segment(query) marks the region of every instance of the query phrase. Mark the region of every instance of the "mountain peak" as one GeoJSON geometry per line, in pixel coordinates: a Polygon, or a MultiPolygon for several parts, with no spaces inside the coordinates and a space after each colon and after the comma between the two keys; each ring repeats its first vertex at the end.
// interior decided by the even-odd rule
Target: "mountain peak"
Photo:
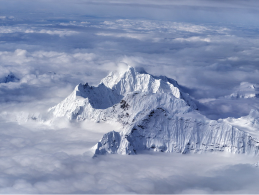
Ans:
{"type": "Polygon", "coordinates": [[[135,75],[135,71],[136,72],[134,68],[130,66],[126,65],[125,66],[121,65],[122,66],[119,66],[117,70],[110,72],[106,77],[101,80],[100,84],[102,84],[102,83],[106,86],[110,88],[111,88],[116,84],[124,77],[125,77],[125,74],[129,74],[128,75],[133,73],[133,75],[135,75]]]}
{"type": "MultiPolygon", "coordinates": [[[[246,132],[237,128],[226,122],[211,121],[193,109],[195,105],[187,94],[182,91],[181,88],[175,80],[162,76],[157,77],[133,67],[127,66],[123,66],[120,70],[111,73],[101,81],[101,83],[96,87],[85,84],[79,84],[71,94],[63,101],[51,109],[53,113],[54,117],[66,117],[71,120],[78,121],[82,121],[87,119],[99,122],[117,122],[121,124],[121,131],[117,132],[113,131],[106,134],[103,137],[93,148],[94,155],[103,154],[136,154],[142,150],[149,150],[165,152],[191,153],[200,153],[210,151],[224,151],[234,153],[259,154],[257,137],[253,138],[246,132]]],[[[257,116],[259,112],[253,111],[250,115],[257,116]]],[[[258,125],[257,120],[252,120],[253,124],[258,125]]]]}
{"type": "Polygon", "coordinates": [[[248,82],[241,82],[239,87],[238,90],[246,91],[247,90],[256,90],[256,88],[259,88],[255,85],[257,84],[253,84],[248,82]]]}
{"type": "Polygon", "coordinates": [[[251,110],[248,116],[254,118],[258,118],[259,120],[259,110],[257,109],[251,109],[251,110]]]}
{"type": "Polygon", "coordinates": [[[101,80],[101,83],[105,85],[106,87],[116,91],[120,95],[124,96],[128,93],[134,92],[155,93],[166,93],[171,94],[177,98],[184,99],[193,109],[197,109],[197,107],[191,99],[188,94],[184,93],[181,89],[177,82],[173,79],[168,78],[165,76],[154,76],[147,73],[144,69],[139,67],[135,68],[130,66],[125,66],[117,71],[111,72],[108,76],[101,80]]]}
{"type": "Polygon", "coordinates": [[[227,96],[225,96],[226,98],[235,99],[242,99],[255,98],[259,98],[259,86],[258,84],[254,84],[247,82],[243,82],[237,87],[236,87],[233,93],[227,96]]]}
{"type": "Polygon", "coordinates": [[[85,84],[81,84],[77,85],[72,93],[64,100],[61,103],[50,109],[56,117],[66,116],[70,119],[83,120],[88,117],[90,112],[95,112],[95,109],[106,109],[115,105],[119,103],[123,98],[130,94],[135,93],[142,93],[146,95],[159,94],[168,94],[168,95],[178,99],[184,100],[185,104],[190,106],[193,109],[197,109],[195,104],[188,95],[181,91],[180,87],[175,80],[160,76],[161,77],[157,77],[149,74],[142,68],[135,68],[124,64],[119,67],[118,71],[111,72],[108,76],[101,80],[100,84],[96,87],[85,84]]]}

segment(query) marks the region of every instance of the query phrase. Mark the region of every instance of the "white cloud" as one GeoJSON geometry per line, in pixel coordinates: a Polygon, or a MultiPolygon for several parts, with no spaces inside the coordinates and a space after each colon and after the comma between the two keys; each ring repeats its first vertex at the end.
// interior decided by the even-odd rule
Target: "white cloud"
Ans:
{"type": "Polygon", "coordinates": [[[98,33],[95,35],[102,36],[110,36],[122,38],[129,38],[133,39],[144,40],[148,38],[144,35],[140,34],[136,34],[122,33],[98,33]]]}
{"type": "Polygon", "coordinates": [[[0,133],[2,150],[0,155],[1,161],[1,177],[2,175],[0,192],[3,193],[187,193],[202,192],[211,193],[245,193],[243,192],[255,193],[258,188],[256,181],[259,171],[252,164],[256,163],[258,159],[246,156],[238,155],[238,156],[223,154],[189,155],[154,153],[145,153],[134,156],[124,156],[116,155],[100,156],[94,159],[85,152],[97,141],[99,140],[103,133],[114,128],[103,124],[97,124],[85,122],[80,127],[80,124],[67,124],[62,127],[58,126],[56,128],[35,124],[30,124],[23,126],[12,123],[6,123],[2,120],[0,133]],[[223,185],[226,181],[229,185],[223,185]],[[9,128],[9,132],[4,130],[9,128]],[[238,177],[241,173],[243,177],[238,177]]]}
{"type": "MultiPolygon", "coordinates": [[[[207,27],[203,25],[197,25],[189,23],[170,22],[168,21],[159,21],[139,20],[119,19],[120,20],[112,21],[104,21],[102,25],[99,27],[114,29],[122,29],[130,32],[135,31],[145,31],[150,32],[154,31],[157,32],[161,32],[172,33],[178,31],[183,31],[195,33],[203,33],[207,31],[211,31],[215,28],[211,29],[212,27],[207,27]]],[[[219,32],[223,32],[229,30],[226,28],[220,28],[216,30],[219,32]]]]}
{"type": "Polygon", "coordinates": [[[52,35],[57,35],[61,37],[74,35],[77,34],[78,34],[78,32],[69,30],[49,30],[37,28],[32,28],[24,26],[10,27],[8,27],[4,26],[0,27],[0,34],[18,33],[27,33],[32,34],[36,33],[52,35]]]}
{"type": "Polygon", "coordinates": [[[0,149],[0,193],[258,193],[258,169],[252,166],[258,159],[245,156],[230,156],[211,154],[194,156],[190,155],[144,153],[136,156],[102,156],[92,159],[87,152],[102,136],[106,132],[120,127],[106,124],[96,124],[86,121],[81,124],[70,123],[61,119],[51,127],[31,120],[27,123],[19,123],[29,117],[36,117],[66,97],[80,81],[96,85],[110,70],[123,69],[126,64],[136,67],[141,66],[154,75],[165,75],[175,79],[186,88],[187,92],[200,101],[200,111],[210,118],[215,118],[245,115],[253,107],[259,104],[257,100],[226,101],[217,98],[231,93],[234,87],[245,81],[259,83],[258,54],[259,42],[257,30],[258,18],[258,3],[254,1],[241,2],[205,1],[134,1],[130,2],[120,1],[39,1],[32,2],[21,0],[12,2],[4,0],[0,2],[3,12],[0,18],[0,78],[5,77],[11,72],[18,77],[20,82],[0,83],[0,149]]]}
{"type": "Polygon", "coordinates": [[[44,30],[44,29],[39,31],[27,32],[30,33],[41,33],[45,34],[44,33],[52,35],[59,35],[60,37],[73,35],[79,33],[75,31],[56,30],[51,30],[53,31],[49,30],[44,30]]]}
{"type": "Polygon", "coordinates": [[[196,42],[200,41],[205,42],[211,42],[211,39],[209,38],[193,37],[189,37],[191,38],[177,38],[174,40],[179,41],[184,42],[182,41],[196,42]]]}
{"type": "Polygon", "coordinates": [[[0,20],[14,20],[15,19],[14,16],[0,16],[0,20]]]}

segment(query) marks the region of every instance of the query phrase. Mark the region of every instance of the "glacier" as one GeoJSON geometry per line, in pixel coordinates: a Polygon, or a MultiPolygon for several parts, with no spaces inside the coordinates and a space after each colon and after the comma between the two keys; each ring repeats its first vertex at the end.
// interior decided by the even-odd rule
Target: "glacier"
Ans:
{"type": "MultiPolygon", "coordinates": [[[[194,153],[214,152],[212,151],[254,155],[258,155],[259,143],[257,133],[252,133],[258,130],[257,126],[252,131],[245,127],[241,128],[229,119],[211,120],[200,114],[194,101],[175,80],[162,76],[153,76],[140,69],[129,67],[125,69],[127,70],[111,72],[108,76],[101,80],[100,84],[96,87],[85,84],[79,84],[69,96],[57,105],[49,109],[55,118],[61,117],[65,117],[73,121],[77,121],[92,120],[96,122],[118,122],[123,126],[119,132],[113,131],[106,133],[98,143],[90,149],[95,156],[102,154],[126,154],[131,155],[146,150],[161,152],[194,153]]],[[[238,121],[247,120],[258,120],[259,112],[253,110],[247,118],[235,119],[238,121]]]]}

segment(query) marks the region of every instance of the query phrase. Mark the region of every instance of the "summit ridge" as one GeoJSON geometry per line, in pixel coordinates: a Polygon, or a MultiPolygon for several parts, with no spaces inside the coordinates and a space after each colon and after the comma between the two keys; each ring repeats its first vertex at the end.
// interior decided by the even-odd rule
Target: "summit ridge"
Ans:
{"type": "Polygon", "coordinates": [[[137,72],[135,68],[128,66],[127,71],[119,72],[120,71],[111,72],[108,76],[101,80],[100,84],[96,87],[85,84],[81,84],[77,85],[72,93],[64,100],[60,103],[54,107],[50,109],[53,113],[55,117],[61,117],[65,116],[70,119],[83,120],[88,118],[87,114],[83,112],[96,112],[96,109],[105,109],[113,106],[121,101],[123,97],[127,96],[127,94],[133,93],[143,93],[150,94],[161,93],[170,94],[177,98],[182,99],[189,105],[194,109],[198,109],[196,105],[191,99],[188,94],[181,91],[179,85],[175,80],[164,77],[156,77],[146,73],[141,73],[137,72]]]}

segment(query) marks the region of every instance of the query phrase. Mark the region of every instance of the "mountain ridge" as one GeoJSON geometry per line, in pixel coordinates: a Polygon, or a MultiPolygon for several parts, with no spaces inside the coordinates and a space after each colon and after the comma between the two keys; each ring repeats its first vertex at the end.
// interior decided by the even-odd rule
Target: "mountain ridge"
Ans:
{"type": "Polygon", "coordinates": [[[65,116],[70,119],[78,119],[83,120],[80,116],[82,110],[90,110],[94,112],[95,109],[105,109],[110,107],[120,102],[124,96],[130,93],[145,93],[149,94],[156,93],[164,93],[171,94],[177,98],[182,99],[189,105],[194,109],[198,109],[196,105],[191,99],[188,94],[184,93],[178,88],[176,88],[180,86],[173,79],[169,79],[166,77],[157,77],[150,75],[146,73],[138,73],[133,67],[129,67],[126,71],[122,73],[115,72],[111,72],[108,76],[101,80],[100,84],[96,87],[85,84],[81,84],[77,85],[72,93],[64,100],[59,104],[49,109],[49,111],[52,111],[55,117],[61,117],[65,116]],[[176,86],[172,85],[173,82],[176,86]],[[78,115],[79,117],[75,116],[78,115]]]}
{"type": "Polygon", "coordinates": [[[216,151],[257,155],[259,148],[258,136],[256,134],[252,137],[249,132],[232,125],[231,123],[225,120],[210,120],[196,111],[197,107],[188,94],[183,92],[176,81],[162,76],[159,77],[150,75],[144,71],[138,72],[134,67],[129,67],[125,70],[120,72],[111,72],[108,76],[101,80],[100,84],[96,87],[90,86],[87,84],[79,84],[69,96],[59,104],[49,109],[55,117],[66,117],[70,120],[81,121],[88,119],[98,122],[105,121],[103,122],[116,121],[123,125],[120,132],[112,131],[104,135],[102,139],[91,149],[95,155],[104,154],[136,154],[143,150],[148,150],[164,152],[193,153],[200,153],[216,151]]]}

